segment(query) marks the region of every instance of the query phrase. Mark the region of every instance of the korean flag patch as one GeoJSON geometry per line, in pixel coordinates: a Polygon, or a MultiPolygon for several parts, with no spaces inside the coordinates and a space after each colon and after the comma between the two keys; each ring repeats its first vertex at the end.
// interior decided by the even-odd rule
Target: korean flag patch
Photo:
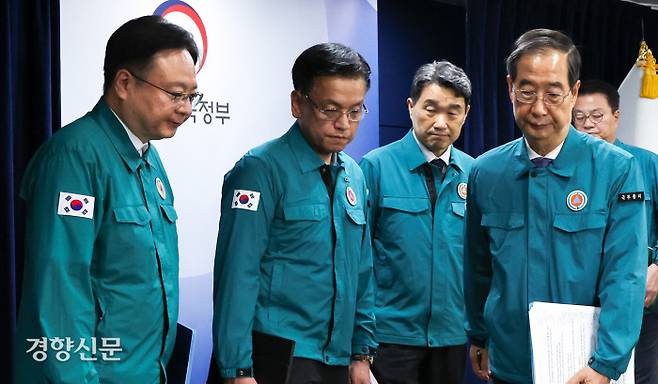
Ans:
{"type": "Polygon", "coordinates": [[[89,219],[93,219],[95,197],[84,195],[65,192],[59,192],[59,198],[57,214],[63,216],[75,216],[89,219]]]}
{"type": "Polygon", "coordinates": [[[233,194],[232,209],[244,209],[253,211],[257,211],[260,199],[260,192],[245,190],[236,189],[233,194]]]}

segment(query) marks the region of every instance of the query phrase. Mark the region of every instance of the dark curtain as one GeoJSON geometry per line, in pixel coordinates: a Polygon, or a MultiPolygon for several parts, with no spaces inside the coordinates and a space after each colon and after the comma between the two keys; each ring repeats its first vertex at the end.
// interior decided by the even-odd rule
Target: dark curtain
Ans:
{"type": "Polygon", "coordinates": [[[618,87],[636,59],[642,37],[642,20],[644,20],[644,36],[650,48],[658,52],[658,12],[647,7],[615,0],[467,0],[466,25],[466,58],[465,70],[471,79],[474,92],[469,115],[463,134],[465,151],[475,157],[489,149],[507,142],[522,135],[514,124],[505,78],[506,72],[504,61],[510,51],[514,40],[524,32],[534,28],[548,28],[560,30],[570,36],[578,47],[583,58],[581,79],[600,78],[618,87]]]}
{"type": "MultiPolygon", "coordinates": [[[[380,102],[379,115],[380,128],[379,133],[380,147],[398,139],[408,132],[411,126],[406,103],[414,74],[420,65],[437,60],[445,59],[463,68],[465,55],[464,28],[465,9],[461,7],[428,0],[378,0],[378,12],[379,98],[380,102]]],[[[462,148],[461,144],[457,143],[458,148],[462,148]]]]}
{"type": "Polygon", "coordinates": [[[11,382],[13,346],[21,341],[14,340],[18,294],[22,272],[22,262],[24,234],[24,209],[18,196],[21,177],[28,160],[40,144],[47,139],[60,124],[59,18],[59,2],[55,0],[4,0],[0,6],[0,48],[2,52],[0,63],[0,119],[0,160],[0,170],[2,177],[0,185],[0,254],[2,258],[0,265],[0,336],[6,352],[2,361],[5,381],[11,382]]]}

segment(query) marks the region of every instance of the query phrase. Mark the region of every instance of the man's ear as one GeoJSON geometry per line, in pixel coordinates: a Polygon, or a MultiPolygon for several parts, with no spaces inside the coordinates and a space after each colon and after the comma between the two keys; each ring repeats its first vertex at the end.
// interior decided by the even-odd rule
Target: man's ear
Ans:
{"type": "Polygon", "coordinates": [[[124,100],[128,97],[128,95],[131,85],[131,78],[133,77],[127,69],[119,69],[115,75],[111,88],[113,89],[119,99],[124,100]]]}
{"type": "Polygon", "coordinates": [[[300,118],[302,114],[302,106],[303,98],[300,91],[294,90],[293,90],[290,95],[291,99],[291,110],[292,116],[296,118],[300,118]]]}
{"type": "Polygon", "coordinates": [[[409,115],[411,116],[413,107],[414,107],[414,103],[412,99],[407,97],[406,104],[408,108],[409,115]]]}

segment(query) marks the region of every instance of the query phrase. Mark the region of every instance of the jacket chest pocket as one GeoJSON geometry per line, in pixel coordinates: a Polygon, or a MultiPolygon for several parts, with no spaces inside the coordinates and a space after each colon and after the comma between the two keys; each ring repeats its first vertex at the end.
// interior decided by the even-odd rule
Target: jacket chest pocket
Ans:
{"type": "Polygon", "coordinates": [[[555,237],[553,244],[560,248],[556,249],[557,253],[568,252],[574,255],[587,255],[589,256],[601,254],[607,221],[607,215],[604,213],[568,213],[566,214],[555,214],[553,221],[553,234],[555,237]]]}
{"type": "Polygon", "coordinates": [[[135,243],[150,240],[151,235],[150,226],[151,216],[146,207],[140,206],[133,207],[120,207],[114,209],[114,216],[115,222],[114,227],[117,238],[119,245],[126,243],[135,243]]]}
{"type": "Polygon", "coordinates": [[[349,217],[351,223],[356,224],[354,225],[362,226],[366,224],[366,219],[363,210],[359,209],[354,209],[346,208],[346,212],[348,217],[349,217]]]}
{"type": "Polygon", "coordinates": [[[506,255],[517,254],[513,250],[523,242],[523,228],[525,225],[525,216],[521,213],[483,213],[481,219],[481,226],[484,227],[490,242],[490,249],[492,256],[498,258],[502,255],[506,255]]]}
{"type": "Polygon", "coordinates": [[[379,207],[385,209],[412,214],[422,213],[429,209],[429,198],[409,197],[403,197],[383,196],[379,207]]]}
{"type": "Polygon", "coordinates": [[[291,246],[296,243],[298,246],[300,242],[306,246],[316,246],[327,237],[328,230],[330,223],[328,207],[324,204],[318,203],[304,204],[284,205],[282,211],[283,215],[275,220],[273,224],[271,238],[276,239],[277,244],[282,247],[291,246]]]}
{"type": "Polygon", "coordinates": [[[145,206],[128,206],[114,208],[112,221],[104,231],[102,235],[106,252],[109,255],[105,261],[106,268],[119,271],[125,269],[122,273],[129,273],[133,271],[137,273],[145,272],[145,267],[153,263],[152,257],[155,249],[151,225],[151,215],[145,206]]]}
{"type": "MultiPolygon", "coordinates": [[[[355,208],[345,207],[346,217],[344,229],[345,241],[344,247],[348,250],[346,254],[347,265],[350,270],[354,270],[358,269],[365,232],[366,218],[364,211],[360,208],[355,208]]],[[[340,243],[340,238],[336,240],[340,243]]]]}
{"type": "Polygon", "coordinates": [[[326,217],[328,213],[327,207],[323,204],[311,204],[309,205],[294,205],[284,206],[283,210],[284,214],[284,220],[291,222],[308,221],[320,221],[326,217]]]}
{"type": "Polygon", "coordinates": [[[453,214],[462,219],[464,218],[465,214],[465,203],[463,202],[452,202],[451,204],[452,212],[453,214]]]}
{"type": "Polygon", "coordinates": [[[380,210],[378,220],[378,226],[386,226],[386,233],[403,233],[405,229],[412,228],[419,225],[419,220],[422,221],[424,216],[428,214],[430,209],[430,202],[428,198],[410,197],[405,197],[383,196],[380,202],[380,210]]]}
{"type": "Polygon", "coordinates": [[[118,223],[133,224],[142,226],[148,224],[151,218],[149,213],[146,207],[140,206],[132,206],[130,207],[119,207],[114,209],[114,215],[115,219],[118,223]]]}
{"type": "Polygon", "coordinates": [[[178,240],[176,222],[178,218],[177,213],[173,205],[164,204],[159,206],[163,214],[165,220],[163,222],[165,237],[164,241],[170,244],[177,244],[177,238],[178,240]]]}
{"type": "Polygon", "coordinates": [[[173,205],[161,205],[160,207],[163,212],[165,218],[166,218],[169,223],[175,223],[178,218],[178,216],[175,209],[174,209],[173,205]]]}

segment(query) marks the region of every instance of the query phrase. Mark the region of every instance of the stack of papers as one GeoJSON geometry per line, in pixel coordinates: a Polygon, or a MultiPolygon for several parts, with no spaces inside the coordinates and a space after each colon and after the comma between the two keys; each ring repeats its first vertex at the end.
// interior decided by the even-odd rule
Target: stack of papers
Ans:
{"type": "MultiPolygon", "coordinates": [[[[588,306],[538,302],[532,302],[529,312],[532,349],[533,378],[535,384],[563,384],[586,365],[596,347],[596,341],[600,308],[588,306]]],[[[634,384],[634,350],[627,369],[618,380],[612,380],[611,383],[634,384]]]]}

